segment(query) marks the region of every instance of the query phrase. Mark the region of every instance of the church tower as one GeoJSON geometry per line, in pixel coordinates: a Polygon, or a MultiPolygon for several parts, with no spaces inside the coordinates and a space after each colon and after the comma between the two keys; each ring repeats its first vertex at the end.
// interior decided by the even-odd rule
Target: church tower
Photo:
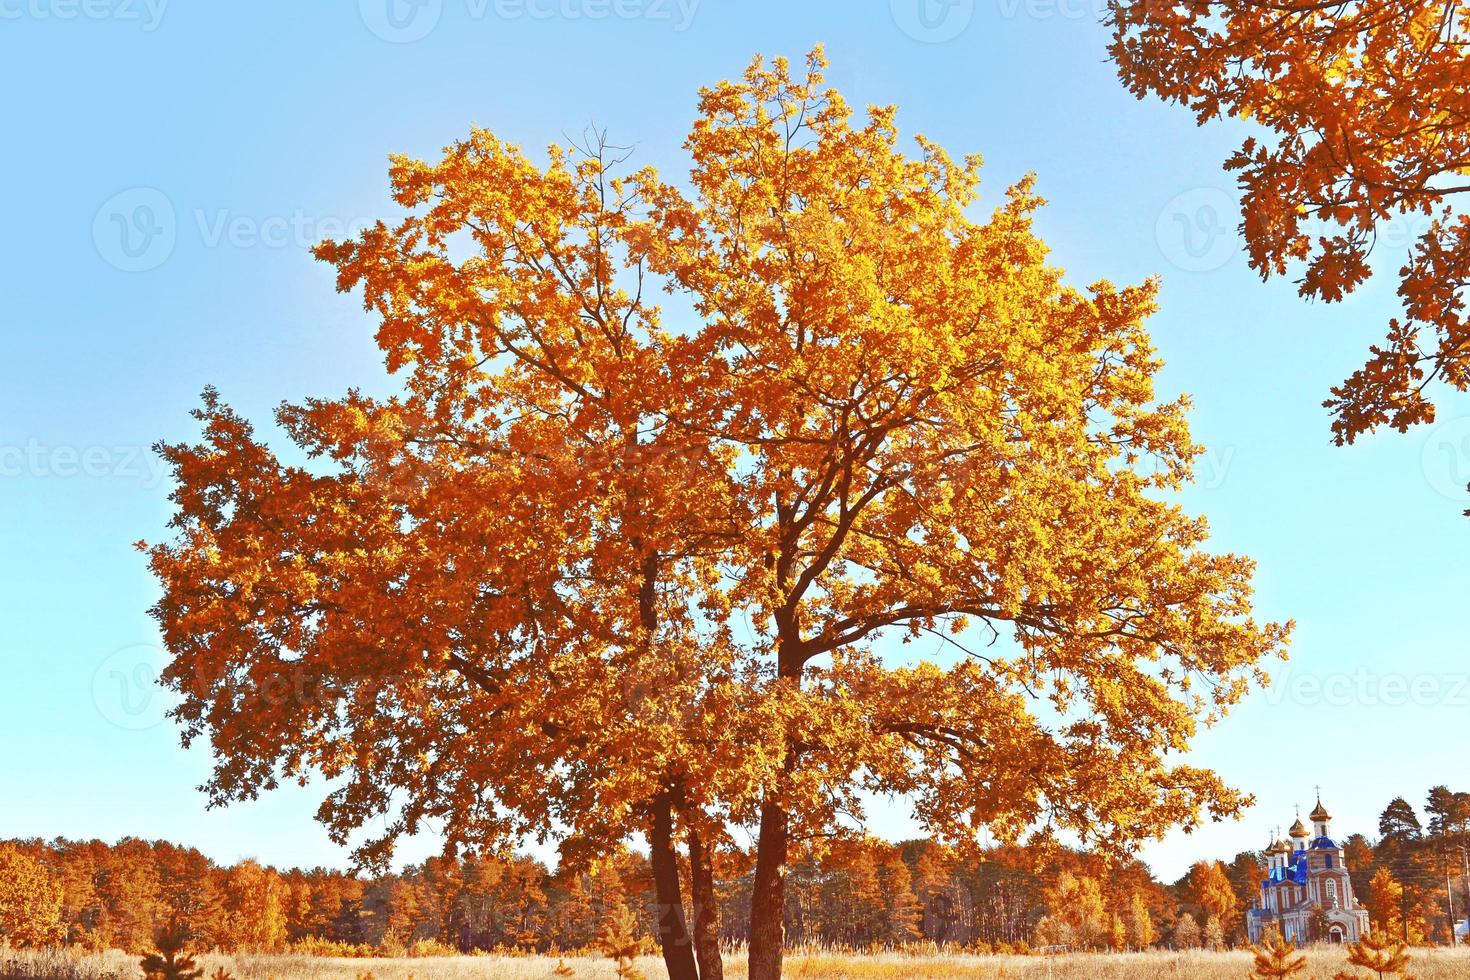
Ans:
{"type": "Polygon", "coordinates": [[[1252,942],[1259,942],[1271,929],[1293,942],[1325,941],[1334,943],[1355,942],[1368,930],[1368,913],[1356,899],[1341,849],[1330,835],[1330,815],[1318,795],[1315,807],[1309,815],[1311,832],[1298,816],[1288,833],[1289,840],[1281,839],[1267,849],[1267,877],[1261,882],[1260,899],[1247,913],[1247,926],[1252,942]]]}

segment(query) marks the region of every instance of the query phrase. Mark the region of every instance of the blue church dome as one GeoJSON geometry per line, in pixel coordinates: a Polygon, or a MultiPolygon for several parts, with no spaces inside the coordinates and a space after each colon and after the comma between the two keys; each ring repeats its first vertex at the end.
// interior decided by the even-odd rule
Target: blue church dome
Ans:
{"type": "Polygon", "coordinates": [[[1338,849],[1338,845],[1329,837],[1325,836],[1319,836],[1309,845],[1313,849],[1338,849]]]}

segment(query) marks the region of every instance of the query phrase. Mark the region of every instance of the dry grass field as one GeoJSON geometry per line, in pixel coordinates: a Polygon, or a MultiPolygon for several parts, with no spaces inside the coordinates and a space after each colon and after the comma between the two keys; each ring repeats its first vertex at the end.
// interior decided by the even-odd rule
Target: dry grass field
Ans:
{"type": "MultiPolygon", "coordinates": [[[[894,953],[873,955],[793,954],[788,957],[786,977],[813,980],[1122,980],[1244,980],[1250,960],[1245,953],[1139,953],[1039,957],[943,955],[913,956],[894,953]]],[[[321,957],[254,955],[210,955],[197,958],[207,974],[222,965],[239,980],[355,980],[369,972],[374,980],[552,980],[557,960],[548,958],[480,956],[384,959],[337,959],[321,957]]],[[[0,980],[139,980],[135,958],[119,952],[80,956],[0,950],[0,980]]],[[[1470,977],[1470,950],[1429,949],[1416,951],[1410,968],[1419,980],[1463,980],[1470,977]]],[[[1345,967],[1345,957],[1336,950],[1309,950],[1309,977],[1326,980],[1345,967]]],[[[612,964],[604,959],[569,957],[565,962],[579,978],[610,980],[616,976],[612,964]]],[[[647,957],[637,964],[648,980],[659,980],[665,975],[657,958],[647,957]]],[[[727,976],[733,980],[746,976],[743,957],[727,958],[727,976]]]]}

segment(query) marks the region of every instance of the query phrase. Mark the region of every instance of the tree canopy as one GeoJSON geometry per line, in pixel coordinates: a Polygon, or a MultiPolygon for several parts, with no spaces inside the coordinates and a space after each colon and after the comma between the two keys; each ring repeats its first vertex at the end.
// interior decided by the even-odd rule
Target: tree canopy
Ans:
{"type": "Polygon", "coordinates": [[[1465,84],[1470,7],[1456,0],[1189,0],[1170,4],[1149,0],[1110,0],[1111,53],[1128,88],[1141,97],[1150,93],[1192,108],[1200,121],[1240,116],[1262,127],[1264,137],[1249,136],[1227,162],[1244,191],[1241,223],[1251,266],[1265,278],[1301,268],[1300,293],[1330,302],[1339,300],[1370,278],[1369,256],[1391,220],[1413,223],[1414,240],[1398,276],[1404,315],[1389,322],[1385,340],[1372,347],[1366,364],[1330,392],[1334,437],[1342,444],[1382,424],[1400,430],[1435,417],[1429,386],[1436,381],[1463,392],[1470,384],[1470,322],[1465,317],[1464,290],[1470,278],[1470,218],[1462,210],[1470,164],[1470,89],[1465,84]]]}
{"type": "MultiPolygon", "coordinates": [[[[979,158],[957,160],[921,136],[912,156],[901,150],[893,106],[856,115],[824,81],[817,51],[799,72],[779,58],[701,92],[685,186],[645,169],[624,174],[606,141],[549,149],[544,165],[481,129],[431,163],[396,156],[389,176],[405,217],[317,250],[380,323],[376,338],[403,390],[384,399],[355,392],[282,406],[275,419],[304,461],[283,458],[212,390],[198,411],[203,441],[161,447],[176,476],[174,536],[150,549],[165,594],[157,605],[185,738],[208,737],[217,755],[209,793],[223,803],[317,771],[335,783],[319,814],[339,841],[371,822],[382,829],[359,853],[381,863],[396,839],[434,822],[453,847],[495,847],[525,836],[562,839],[565,857],[592,860],[637,833],[649,841],[671,976],[696,975],[688,955],[675,848],[684,845],[698,874],[738,825],[759,835],[751,897],[750,976],[779,976],[785,875],[793,854],[862,833],[864,792],[910,796],[924,825],[945,842],[1065,831],[1114,850],[1173,826],[1236,813],[1247,800],[1212,773],[1174,760],[1198,728],[1238,702],[1290,629],[1252,619],[1249,559],[1206,551],[1207,525],[1172,502],[1200,449],[1188,437],[1185,399],[1156,399],[1157,358],[1144,328],[1156,285],[1069,287],[1030,226],[1040,201],[1028,177],[978,222],[979,158]],[[943,643],[939,656],[904,652],[925,637],[943,643]]],[[[694,922],[700,976],[715,976],[708,929],[694,922]]]]}

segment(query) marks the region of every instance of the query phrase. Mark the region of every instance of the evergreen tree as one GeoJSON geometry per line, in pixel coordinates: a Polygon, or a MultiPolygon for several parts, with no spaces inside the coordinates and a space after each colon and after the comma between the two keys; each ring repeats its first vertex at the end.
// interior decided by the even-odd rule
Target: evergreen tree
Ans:
{"type": "MultiPolygon", "coordinates": [[[[1415,980],[1405,972],[1410,956],[1406,945],[1389,936],[1377,931],[1373,931],[1363,936],[1361,940],[1348,946],[1349,964],[1367,969],[1378,980],[1387,977],[1400,977],[1404,980],[1415,980]]],[[[1357,974],[1338,972],[1333,980],[1372,980],[1372,978],[1357,974]]]]}
{"type": "Polygon", "coordinates": [[[643,974],[634,967],[634,961],[643,948],[634,935],[635,920],[626,905],[619,905],[611,915],[603,921],[598,937],[598,944],[608,958],[614,960],[619,980],[643,980],[643,974]]]}
{"type": "Polygon", "coordinates": [[[953,939],[960,913],[955,895],[953,864],[944,848],[931,841],[914,841],[904,845],[915,853],[913,887],[922,911],[922,929],[927,938],[942,944],[953,939]]]}
{"type": "Polygon", "coordinates": [[[1273,980],[1294,976],[1306,970],[1306,956],[1296,954],[1295,945],[1285,942],[1278,936],[1259,947],[1251,946],[1254,956],[1253,969],[1248,975],[1249,980],[1273,980]]]}
{"type": "Polygon", "coordinates": [[[135,838],[125,838],[106,850],[95,880],[100,904],[97,926],[100,943],[140,955],[151,947],[157,926],[165,917],[161,901],[161,882],[152,847],[146,842],[135,838]]]}
{"type": "Polygon", "coordinates": [[[895,848],[883,860],[878,869],[879,884],[883,899],[885,925],[882,938],[886,943],[901,944],[911,942],[921,936],[922,909],[912,887],[912,877],[907,865],[895,848]]]}
{"type": "Polygon", "coordinates": [[[1425,813],[1429,817],[1427,831],[1432,838],[1459,840],[1470,834],[1470,793],[1452,791],[1442,784],[1429,789],[1425,813]]]}
{"type": "Polygon", "coordinates": [[[178,923],[172,923],[155,933],[154,941],[157,952],[141,957],[140,964],[146,980],[200,980],[203,974],[192,957],[183,952],[189,935],[187,929],[178,923]]]}
{"type": "Polygon", "coordinates": [[[554,912],[551,918],[550,940],[560,949],[571,950],[581,950],[591,946],[597,935],[596,915],[581,873],[569,873],[558,878],[553,886],[554,912]]]}

